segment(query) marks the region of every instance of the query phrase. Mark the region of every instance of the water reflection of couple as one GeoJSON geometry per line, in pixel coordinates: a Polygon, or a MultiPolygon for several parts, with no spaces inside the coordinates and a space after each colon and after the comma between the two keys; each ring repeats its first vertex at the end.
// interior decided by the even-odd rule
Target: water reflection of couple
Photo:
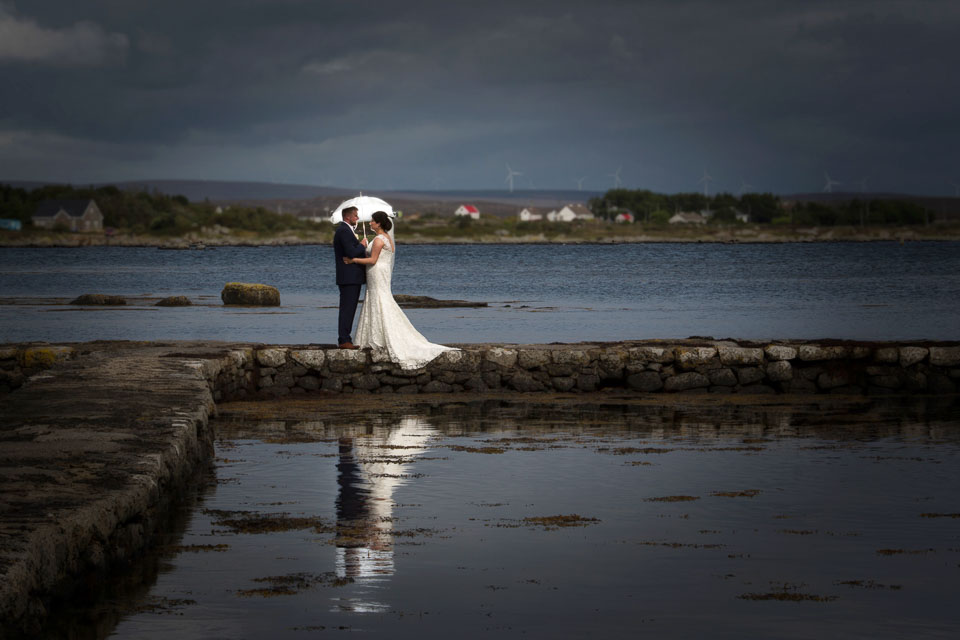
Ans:
{"type": "Polygon", "coordinates": [[[337,534],[334,542],[337,548],[336,569],[339,577],[362,578],[390,575],[394,572],[393,551],[393,492],[407,482],[407,473],[414,457],[426,451],[431,433],[423,421],[412,417],[402,419],[395,428],[375,428],[372,434],[358,437],[346,436],[339,439],[337,518],[337,534]]]}
{"type": "Polygon", "coordinates": [[[369,347],[386,349],[391,360],[405,369],[414,369],[424,366],[443,352],[453,348],[428,342],[414,327],[393,298],[391,283],[396,246],[392,222],[386,212],[378,211],[373,214],[370,224],[377,236],[369,244],[366,238],[360,239],[354,230],[360,215],[356,207],[349,207],[342,211],[343,220],[336,229],[333,242],[336,262],[336,280],[340,290],[338,347],[349,349],[369,347]],[[351,340],[351,331],[361,288],[365,282],[367,287],[364,303],[358,320],[356,346],[351,340]]]}

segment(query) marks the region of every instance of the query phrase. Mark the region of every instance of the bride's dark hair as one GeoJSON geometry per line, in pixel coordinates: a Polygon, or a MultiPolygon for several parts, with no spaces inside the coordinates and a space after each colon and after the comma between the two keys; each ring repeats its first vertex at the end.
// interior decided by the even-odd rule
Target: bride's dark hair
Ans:
{"type": "Polygon", "coordinates": [[[389,232],[393,226],[391,221],[389,217],[385,212],[381,211],[377,211],[372,215],[372,219],[376,221],[385,232],[389,232]]]}

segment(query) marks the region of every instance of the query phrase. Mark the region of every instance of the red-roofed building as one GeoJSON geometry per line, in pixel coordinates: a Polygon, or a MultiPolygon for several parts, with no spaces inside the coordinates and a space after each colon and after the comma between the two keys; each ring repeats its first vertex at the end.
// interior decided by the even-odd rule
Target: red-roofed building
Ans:
{"type": "Polygon", "coordinates": [[[461,205],[454,213],[455,216],[468,216],[473,219],[480,219],[480,212],[475,206],[471,205],[461,205]]]}

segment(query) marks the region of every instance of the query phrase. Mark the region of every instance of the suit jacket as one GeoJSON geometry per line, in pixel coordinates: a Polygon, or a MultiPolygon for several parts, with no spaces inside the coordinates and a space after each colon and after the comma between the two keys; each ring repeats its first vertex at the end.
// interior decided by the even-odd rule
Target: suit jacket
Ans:
{"type": "Polygon", "coordinates": [[[365,265],[352,264],[348,265],[343,263],[342,257],[359,258],[366,257],[366,249],[359,241],[350,226],[346,222],[342,222],[336,227],[333,242],[336,264],[336,285],[360,285],[365,283],[366,277],[365,265]]]}

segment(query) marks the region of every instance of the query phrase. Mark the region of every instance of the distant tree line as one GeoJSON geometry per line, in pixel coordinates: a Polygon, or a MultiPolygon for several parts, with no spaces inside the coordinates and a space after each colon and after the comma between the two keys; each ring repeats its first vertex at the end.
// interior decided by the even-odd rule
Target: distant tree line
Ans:
{"type": "Polygon", "coordinates": [[[217,214],[215,205],[209,202],[191,203],[185,196],[143,191],[124,191],[112,186],[82,188],[65,185],[52,185],[30,190],[0,184],[0,217],[19,219],[25,227],[32,225],[31,218],[42,200],[95,200],[104,217],[103,225],[132,232],[177,235],[215,224],[228,228],[258,232],[271,232],[315,228],[315,224],[290,214],[279,214],[260,207],[232,206],[217,214]]]}
{"type": "Polygon", "coordinates": [[[596,215],[609,220],[622,211],[632,212],[638,222],[665,223],[676,213],[712,211],[710,222],[724,224],[737,222],[737,213],[748,214],[750,222],[763,223],[828,226],[839,225],[895,224],[900,225],[925,224],[933,221],[933,213],[913,202],[891,199],[858,199],[828,204],[813,202],[786,202],[773,193],[745,193],[738,197],[727,192],[709,196],[695,192],[668,195],[645,190],[613,189],[589,201],[589,207],[596,215]]]}

